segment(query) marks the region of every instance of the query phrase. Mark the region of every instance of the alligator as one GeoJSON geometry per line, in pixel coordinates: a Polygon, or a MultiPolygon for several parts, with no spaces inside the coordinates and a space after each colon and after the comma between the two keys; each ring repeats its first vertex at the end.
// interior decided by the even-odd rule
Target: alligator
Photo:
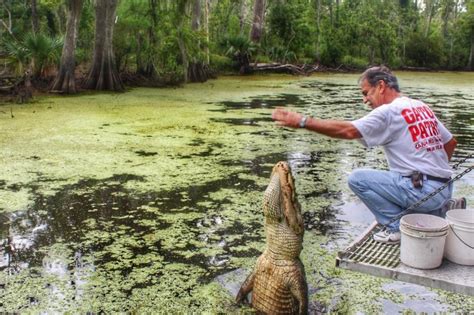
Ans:
{"type": "Polygon", "coordinates": [[[294,181],[289,165],[285,162],[278,162],[273,168],[270,181],[264,195],[263,210],[265,221],[266,247],[263,253],[257,260],[255,268],[242,285],[235,300],[239,303],[247,301],[247,295],[251,292],[251,305],[258,313],[275,314],[306,314],[308,310],[308,289],[303,265],[299,258],[302,247],[304,228],[300,205],[296,197],[294,181]]]}

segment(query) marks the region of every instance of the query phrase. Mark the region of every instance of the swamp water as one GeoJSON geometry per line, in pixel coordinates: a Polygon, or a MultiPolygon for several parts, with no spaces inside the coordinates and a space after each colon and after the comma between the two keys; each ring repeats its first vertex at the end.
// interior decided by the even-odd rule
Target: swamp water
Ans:
{"type": "MultiPolygon", "coordinates": [[[[391,281],[334,268],[335,252],[357,235],[352,228],[354,222],[366,223],[367,211],[348,190],[346,178],[352,169],[360,167],[387,167],[381,150],[367,150],[355,142],[336,140],[305,131],[277,127],[269,117],[274,106],[286,106],[319,118],[354,119],[368,112],[367,106],[362,104],[356,75],[319,74],[311,77],[271,76],[225,77],[202,84],[191,84],[175,89],[134,89],[122,94],[87,94],[74,97],[45,97],[25,105],[3,104],[0,108],[0,312],[92,312],[241,313],[249,309],[236,305],[225,281],[239,284],[250,271],[265,245],[261,204],[272,166],[279,160],[288,160],[292,168],[305,221],[305,233],[302,256],[310,291],[310,311],[379,312],[383,303],[403,303],[405,296],[386,286],[391,281]],[[230,279],[225,275],[235,275],[239,279],[230,279]],[[348,205],[358,205],[348,211],[348,205]]],[[[439,117],[460,141],[453,161],[474,152],[474,112],[474,73],[399,73],[401,87],[405,93],[430,103],[439,117]]],[[[474,298],[439,292],[445,311],[474,309],[474,298]]],[[[455,196],[468,196],[468,204],[474,203],[474,176],[470,173],[455,184],[455,196]]]]}

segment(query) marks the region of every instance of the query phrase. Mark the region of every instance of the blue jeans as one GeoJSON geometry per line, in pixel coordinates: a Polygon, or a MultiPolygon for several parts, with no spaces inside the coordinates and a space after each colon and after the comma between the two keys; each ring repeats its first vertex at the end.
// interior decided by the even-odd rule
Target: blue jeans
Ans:
{"type": "MultiPolygon", "coordinates": [[[[377,222],[381,224],[387,224],[390,220],[398,215],[407,208],[444,184],[442,182],[431,180],[424,180],[422,188],[415,188],[412,183],[411,178],[402,176],[397,172],[365,169],[360,169],[352,172],[348,180],[349,187],[364,203],[374,215],[377,222]]],[[[452,196],[452,183],[450,185],[418,207],[412,212],[439,215],[442,206],[452,196]]],[[[399,231],[399,219],[387,226],[389,231],[399,231]]]]}

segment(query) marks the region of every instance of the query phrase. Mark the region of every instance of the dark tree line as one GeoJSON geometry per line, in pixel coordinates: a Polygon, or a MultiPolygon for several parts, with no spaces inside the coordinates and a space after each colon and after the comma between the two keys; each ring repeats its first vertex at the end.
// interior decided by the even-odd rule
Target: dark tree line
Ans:
{"type": "Polygon", "coordinates": [[[79,82],[81,88],[120,91],[124,89],[124,84],[145,82],[154,85],[204,81],[218,71],[249,73],[252,63],[282,63],[319,65],[330,67],[362,68],[368,65],[383,63],[395,68],[410,68],[474,70],[474,0],[221,0],[53,0],[46,1],[28,0],[0,0],[0,74],[23,73],[28,69],[37,78],[55,77],[50,86],[52,91],[69,94],[77,92],[79,82]]]}

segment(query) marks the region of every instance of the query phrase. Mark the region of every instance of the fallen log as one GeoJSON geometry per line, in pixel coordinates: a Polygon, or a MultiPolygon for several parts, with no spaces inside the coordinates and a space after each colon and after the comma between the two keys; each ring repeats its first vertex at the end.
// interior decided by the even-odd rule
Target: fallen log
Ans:
{"type": "Polygon", "coordinates": [[[400,70],[411,71],[415,71],[430,72],[437,71],[431,68],[423,67],[406,66],[402,66],[401,65],[400,70]]]}
{"type": "Polygon", "coordinates": [[[13,89],[14,91],[14,86],[0,86],[0,95],[8,95],[12,94],[13,89]]]}
{"type": "Polygon", "coordinates": [[[257,71],[261,71],[282,72],[286,72],[294,74],[305,75],[307,74],[304,68],[301,67],[296,65],[291,64],[269,63],[256,63],[252,65],[251,66],[251,70],[256,72],[257,71]]]}

